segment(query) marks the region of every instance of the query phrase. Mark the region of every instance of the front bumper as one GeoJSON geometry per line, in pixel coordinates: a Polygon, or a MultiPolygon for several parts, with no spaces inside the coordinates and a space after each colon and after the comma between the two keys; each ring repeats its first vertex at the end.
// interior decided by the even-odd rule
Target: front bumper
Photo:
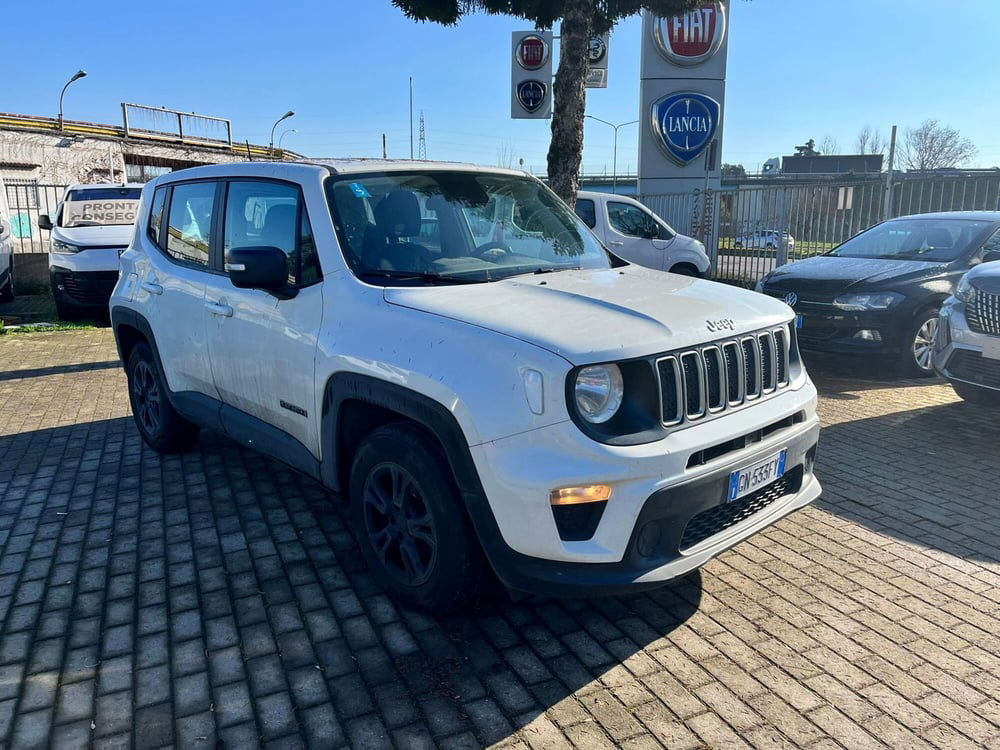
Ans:
{"type": "Polygon", "coordinates": [[[998,338],[972,331],[965,316],[965,304],[951,297],[941,308],[939,333],[936,342],[933,365],[936,372],[951,382],[959,382],[987,390],[1000,392],[1000,360],[984,357],[983,350],[988,340],[998,338]]]}
{"type": "Polygon", "coordinates": [[[838,353],[896,354],[900,352],[906,326],[910,317],[906,311],[895,308],[882,311],[850,312],[842,310],[829,303],[818,303],[802,301],[793,308],[797,315],[802,315],[802,326],[796,331],[800,349],[838,353]],[[861,337],[863,331],[877,332],[876,340],[861,337]]]}
{"type": "Polygon", "coordinates": [[[508,588],[548,595],[594,595],[659,585],[695,569],[723,551],[818,497],[821,488],[812,471],[820,425],[815,414],[815,389],[807,380],[799,389],[729,415],[679,431],[655,443],[622,448],[589,441],[572,423],[563,423],[471,449],[495,523],[496,535],[482,533],[485,525],[476,518],[481,540],[499,577],[508,588]],[[553,487],[606,481],[615,487],[592,536],[582,542],[562,539],[547,498],[553,487]],[[731,472],[754,464],[781,449],[787,450],[785,478],[735,503],[725,502],[731,472]],[[692,468],[692,456],[733,438],[755,432],[784,420],[789,424],[756,441],[692,468]]]}
{"type": "Polygon", "coordinates": [[[65,268],[50,267],[50,279],[53,295],[57,296],[62,304],[87,309],[107,309],[112,292],[118,280],[118,271],[73,271],[65,268]]]}

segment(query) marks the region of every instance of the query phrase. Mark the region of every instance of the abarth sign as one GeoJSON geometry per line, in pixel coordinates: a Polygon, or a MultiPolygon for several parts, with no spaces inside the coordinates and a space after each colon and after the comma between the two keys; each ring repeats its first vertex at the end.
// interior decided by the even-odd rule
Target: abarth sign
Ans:
{"type": "Polygon", "coordinates": [[[654,19],[652,26],[653,35],[657,48],[664,57],[675,64],[683,66],[692,66],[697,65],[711,58],[721,47],[726,31],[726,21],[725,8],[722,2],[707,2],[686,13],[671,17],[654,19]]]}
{"type": "Polygon", "coordinates": [[[706,95],[694,92],[680,92],[663,97],[652,104],[651,119],[651,126],[659,144],[674,161],[681,165],[686,165],[702,154],[710,144],[716,132],[720,114],[720,106],[717,101],[706,95]]]}

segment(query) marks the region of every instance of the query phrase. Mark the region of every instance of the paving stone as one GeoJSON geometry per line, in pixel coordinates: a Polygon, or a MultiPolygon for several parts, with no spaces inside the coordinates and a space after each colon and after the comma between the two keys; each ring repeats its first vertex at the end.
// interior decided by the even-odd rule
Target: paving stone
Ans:
{"type": "Polygon", "coordinates": [[[991,414],[958,402],[950,388],[932,380],[895,382],[833,358],[810,358],[824,428],[818,461],[824,498],[718,557],[686,581],[632,596],[589,600],[507,600],[500,596],[467,613],[437,618],[396,605],[366,568],[349,531],[349,508],[300,475],[206,430],[184,456],[157,456],[142,443],[129,417],[127,392],[109,328],[0,338],[0,746],[19,747],[266,747],[557,747],[811,747],[1000,747],[1000,638],[1000,516],[993,477],[1000,426],[991,414]]]}

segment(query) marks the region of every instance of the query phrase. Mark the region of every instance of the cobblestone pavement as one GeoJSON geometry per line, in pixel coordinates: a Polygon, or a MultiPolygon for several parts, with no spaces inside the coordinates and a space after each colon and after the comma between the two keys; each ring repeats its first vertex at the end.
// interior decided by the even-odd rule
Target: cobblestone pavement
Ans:
{"type": "Polygon", "coordinates": [[[718,558],[687,582],[633,597],[590,601],[509,601],[502,596],[465,617],[433,619],[395,607],[367,573],[345,525],[343,508],[311,481],[208,432],[189,455],[161,459],[143,446],[128,415],[125,382],[108,329],[0,337],[0,736],[8,746],[184,747],[419,746],[469,747],[495,743],[519,747],[874,747],[1000,748],[1000,507],[997,489],[998,418],[958,402],[948,387],[935,383],[890,384],[850,372],[820,375],[830,365],[812,364],[822,391],[823,434],[818,468],[827,489],[822,500],[718,558]]]}

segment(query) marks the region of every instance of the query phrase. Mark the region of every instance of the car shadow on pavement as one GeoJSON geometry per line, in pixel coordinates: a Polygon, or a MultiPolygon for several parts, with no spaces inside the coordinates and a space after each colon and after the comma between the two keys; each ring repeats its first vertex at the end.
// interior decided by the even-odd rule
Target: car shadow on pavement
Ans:
{"type": "Polygon", "coordinates": [[[822,395],[837,399],[854,400],[858,398],[853,393],[869,390],[888,388],[911,388],[939,384],[944,381],[937,377],[929,378],[908,378],[898,375],[894,363],[885,358],[860,355],[840,355],[807,351],[802,353],[802,358],[810,377],[814,380],[822,395]]]}
{"type": "Polygon", "coordinates": [[[977,562],[1000,562],[1000,503],[997,490],[998,455],[1000,424],[996,412],[963,402],[953,402],[825,426],[821,432],[817,473],[825,489],[818,506],[861,524],[885,537],[948,553],[962,559],[977,562]]]}
{"type": "Polygon", "coordinates": [[[12,677],[0,686],[11,702],[0,726],[0,740],[17,746],[28,730],[42,744],[87,721],[90,738],[140,746],[214,744],[243,748],[263,740],[300,737],[313,746],[424,746],[450,739],[472,745],[499,743],[524,725],[543,734],[550,721],[575,723],[593,716],[613,738],[632,736],[639,718],[621,704],[621,694],[681,700],[687,691],[670,673],[692,664],[682,651],[701,641],[689,624],[702,600],[701,574],[635,596],[587,600],[511,599],[499,592],[465,613],[436,618],[396,606],[367,569],[347,526],[347,507],[307,477],[205,430],[192,452],[160,458],[142,443],[129,417],[0,436],[0,600],[20,605],[4,609],[0,669],[12,677]],[[78,685],[82,703],[72,712],[36,712],[38,684],[78,685]],[[24,611],[33,603],[34,620],[24,611]]]}

